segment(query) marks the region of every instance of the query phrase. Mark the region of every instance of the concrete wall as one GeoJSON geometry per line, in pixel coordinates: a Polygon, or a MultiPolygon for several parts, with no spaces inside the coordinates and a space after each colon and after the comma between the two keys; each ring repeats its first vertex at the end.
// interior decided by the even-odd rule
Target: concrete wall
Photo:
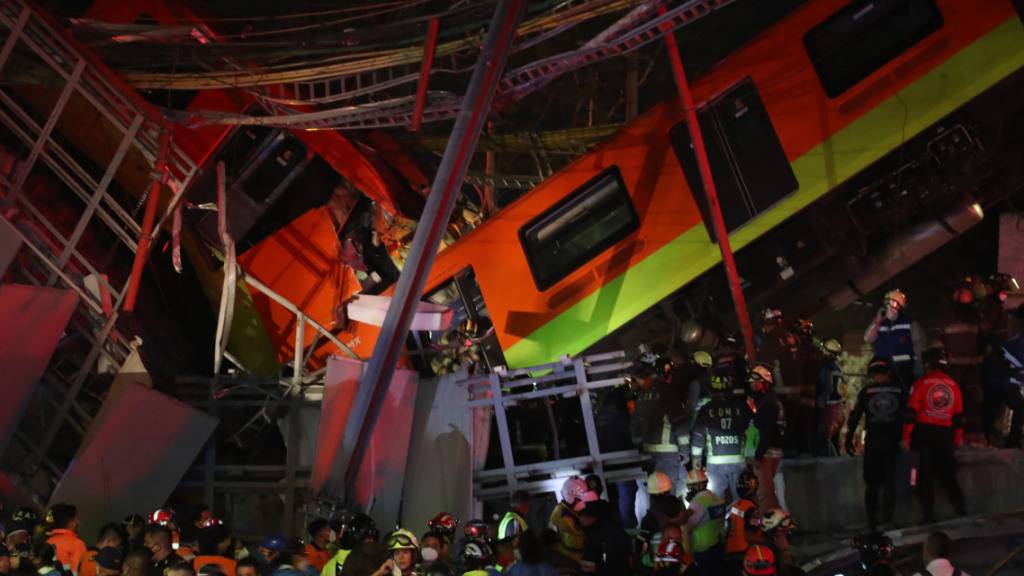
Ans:
{"type": "MultiPolygon", "coordinates": [[[[801,530],[822,532],[843,531],[867,524],[863,503],[864,488],[861,457],[836,457],[838,458],[785,460],[780,468],[784,477],[786,505],[801,530]]],[[[1017,450],[971,449],[958,452],[958,477],[966,495],[968,513],[972,515],[1005,512],[1024,508],[1024,452],[1017,450]]],[[[902,526],[919,523],[921,513],[909,485],[910,467],[908,455],[903,454],[897,467],[898,477],[906,479],[896,497],[895,522],[902,526]]],[[[953,516],[953,511],[939,488],[936,500],[936,514],[939,519],[953,516]]]]}

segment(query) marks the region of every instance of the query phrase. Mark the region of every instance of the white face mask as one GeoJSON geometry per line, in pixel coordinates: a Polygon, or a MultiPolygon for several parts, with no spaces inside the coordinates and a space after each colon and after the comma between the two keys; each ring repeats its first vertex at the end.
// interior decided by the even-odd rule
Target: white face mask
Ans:
{"type": "Polygon", "coordinates": [[[434,562],[438,560],[439,554],[437,550],[433,548],[429,547],[423,547],[420,552],[423,561],[428,562],[434,562]]]}

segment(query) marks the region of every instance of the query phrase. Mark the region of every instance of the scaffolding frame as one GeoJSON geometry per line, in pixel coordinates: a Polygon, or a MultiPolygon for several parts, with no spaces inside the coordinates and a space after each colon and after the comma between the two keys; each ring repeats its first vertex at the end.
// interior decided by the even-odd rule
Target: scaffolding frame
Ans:
{"type": "Polygon", "coordinates": [[[566,357],[556,362],[514,370],[475,376],[455,384],[465,388],[469,398],[467,408],[490,407],[496,422],[502,457],[502,468],[474,470],[474,498],[479,502],[507,497],[517,489],[532,493],[558,492],[565,478],[586,471],[598,474],[606,484],[644,479],[643,464],[648,458],[637,450],[602,452],[599,445],[592,393],[627,383],[626,373],[633,365],[623,350],[572,358],[566,357]],[[587,443],[587,455],[529,464],[516,464],[506,409],[522,401],[572,396],[579,399],[587,443]]]}

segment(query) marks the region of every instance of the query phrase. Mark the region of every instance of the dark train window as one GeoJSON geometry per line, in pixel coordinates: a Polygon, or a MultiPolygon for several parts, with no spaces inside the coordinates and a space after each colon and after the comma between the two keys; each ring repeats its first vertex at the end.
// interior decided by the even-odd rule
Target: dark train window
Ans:
{"type": "MultiPolygon", "coordinates": [[[[698,110],[698,120],[705,145],[726,229],[730,233],[799,188],[797,180],[755,86],[750,79],[745,79],[713,99],[698,110]]],[[[688,128],[685,122],[680,122],[670,130],[669,137],[699,209],[711,241],[716,240],[695,154],[692,147],[688,128]]]]}
{"type": "Polygon", "coordinates": [[[639,218],[617,167],[613,166],[605,170],[550,208],[519,229],[519,237],[536,285],[543,292],[609,247],[639,228],[639,218]]]}
{"type": "Polygon", "coordinates": [[[855,0],[809,31],[802,40],[817,74],[828,96],[835,98],[895,58],[908,48],[943,26],[943,18],[934,0],[855,0]]]}

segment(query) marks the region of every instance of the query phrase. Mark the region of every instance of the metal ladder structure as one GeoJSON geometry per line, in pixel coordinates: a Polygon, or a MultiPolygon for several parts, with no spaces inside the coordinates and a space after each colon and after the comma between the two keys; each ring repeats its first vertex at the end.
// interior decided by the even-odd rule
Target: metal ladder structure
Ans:
{"type": "Polygon", "coordinates": [[[474,471],[474,498],[478,501],[503,499],[517,489],[532,493],[557,492],[568,475],[594,473],[611,483],[645,478],[642,465],[646,457],[635,449],[615,452],[602,452],[599,444],[595,419],[595,402],[603,389],[626,384],[625,374],[633,364],[623,351],[618,351],[572,358],[567,357],[558,362],[509,371],[476,376],[456,383],[467,390],[469,408],[488,408],[492,410],[501,450],[502,467],[474,471]],[[587,444],[587,455],[552,459],[530,464],[517,463],[510,426],[508,409],[527,401],[560,398],[578,398],[587,444]]]}
{"type": "MultiPolygon", "coordinates": [[[[59,347],[32,398],[32,417],[26,416],[4,458],[6,468],[17,472],[30,492],[44,500],[67,464],[67,454],[53,456],[51,448],[60,433],[83,436],[99,404],[81,401],[80,395],[86,388],[105,388],[102,381],[90,384],[121,366],[130,351],[130,343],[115,327],[128,284],[116,285],[104,273],[105,262],[90,261],[80,252],[80,242],[89,228],[104,230],[113,240],[109,250],[137,250],[141,230],[140,213],[146,190],[117,190],[115,178],[126,157],[142,158],[151,165],[156,165],[161,131],[169,129],[157,112],[134,93],[118,84],[113,75],[63,36],[45,14],[24,0],[4,0],[0,5],[0,73],[6,78],[0,90],[0,120],[28,153],[18,158],[11,173],[0,175],[0,229],[21,243],[14,281],[43,286],[55,286],[76,292],[80,303],[68,327],[65,341],[78,338],[88,343],[86,353],[66,353],[59,347]],[[92,112],[119,141],[110,159],[98,168],[69,146],[56,129],[61,120],[71,121],[70,113],[92,112]],[[50,173],[83,203],[73,230],[63,232],[25,188],[32,173],[50,173]],[[60,91],[51,110],[18,92],[19,86],[60,91]]],[[[183,192],[196,172],[196,166],[180,149],[171,146],[167,159],[170,189],[183,192]]]]}

